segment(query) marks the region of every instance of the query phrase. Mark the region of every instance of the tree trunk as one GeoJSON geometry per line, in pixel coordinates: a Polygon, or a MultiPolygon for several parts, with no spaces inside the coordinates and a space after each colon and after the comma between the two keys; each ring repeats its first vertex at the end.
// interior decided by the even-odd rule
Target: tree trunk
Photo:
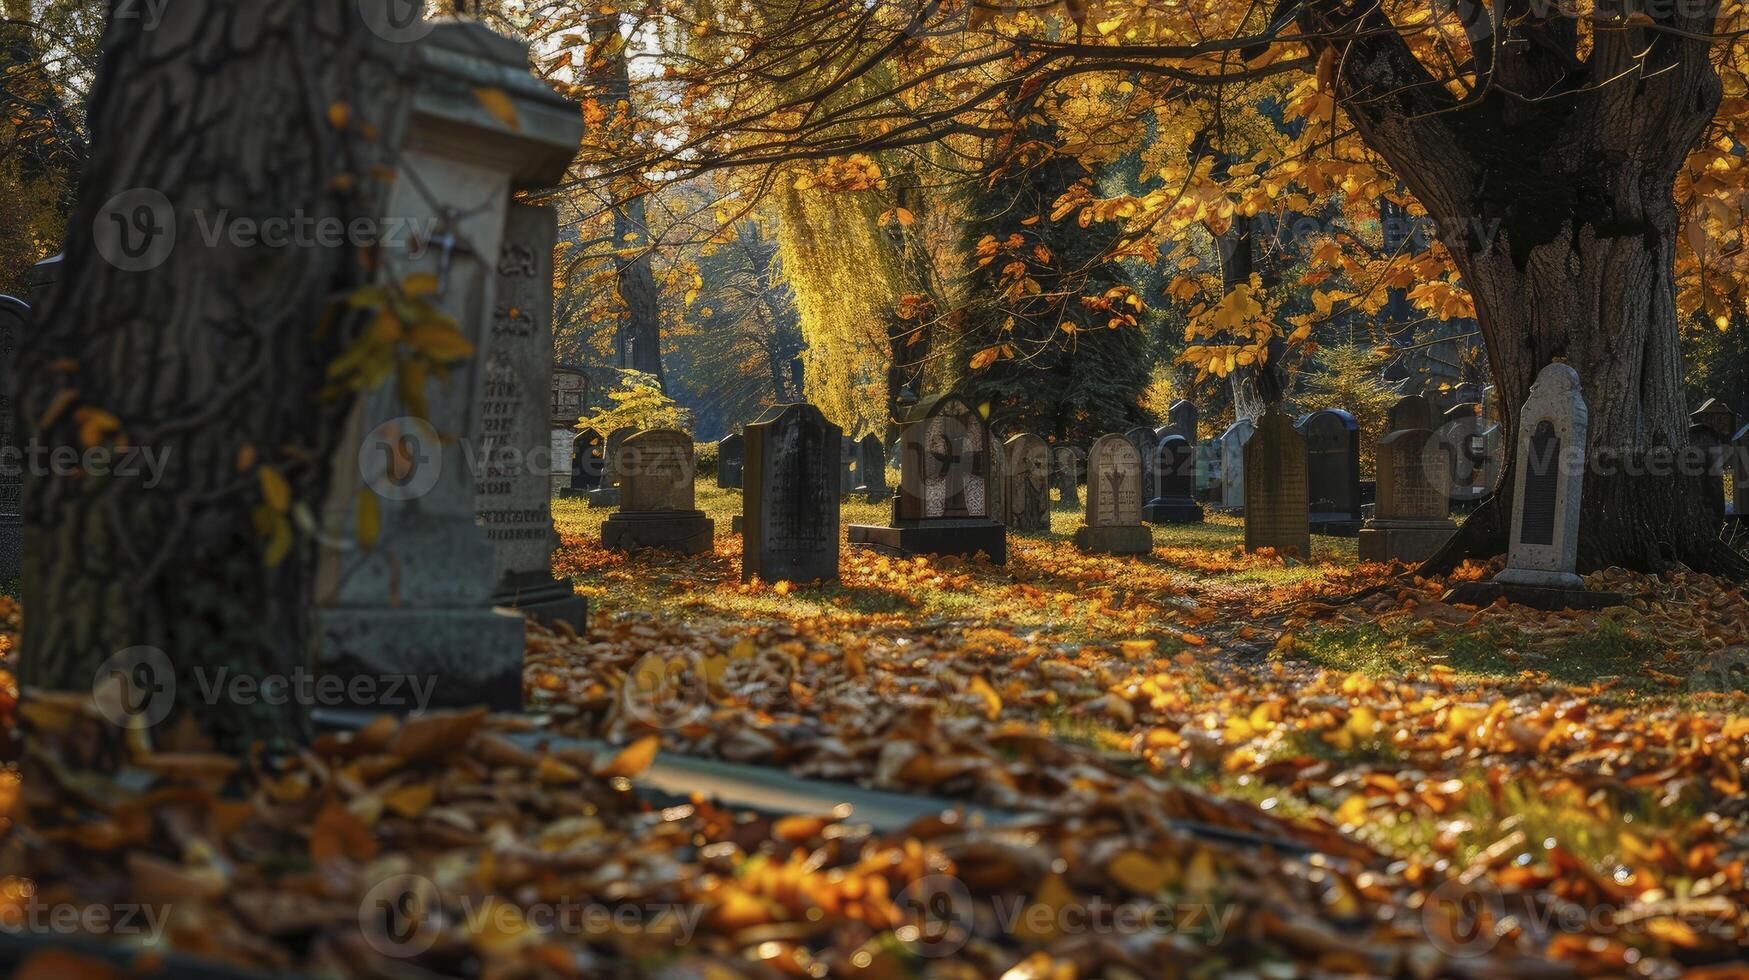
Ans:
{"type": "MultiPolygon", "coordinates": [[[[1506,550],[1518,412],[1541,368],[1562,358],[1579,372],[1590,415],[1590,453],[1593,459],[1644,462],[1649,452],[1678,450],[1689,445],[1673,267],[1679,221],[1672,192],[1677,174],[1716,110],[1722,92],[1706,40],[1717,10],[1659,13],[1659,25],[1597,31],[1589,62],[1575,68],[1576,35],[1564,16],[1497,26],[1501,43],[1482,45],[1481,63],[1493,72],[1479,93],[1459,99],[1432,78],[1376,6],[1353,12],[1332,2],[1307,5],[1301,23],[1337,48],[1336,91],[1366,143],[1383,157],[1434,219],[1473,296],[1499,394],[1507,457],[1500,491],[1429,567],[1437,571],[1467,556],[1487,558],[1506,550]]],[[[1741,574],[1749,567],[1718,540],[1718,523],[1706,508],[1701,476],[1605,472],[1595,465],[1586,472],[1579,549],[1581,572],[1614,565],[1656,571],[1677,562],[1702,570],[1741,574]]]]}
{"type": "MultiPolygon", "coordinates": [[[[660,297],[653,270],[653,250],[642,189],[637,178],[626,178],[615,182],[613,215],[617,288],[626,313],[617,337],[619,367],[652,375],[666,391],[661,354],[660,297]]],[[[609,125],[623,130],[627,139],[631,139],[631,119],[635,115],[626,49],[617,13],[591,19],[589,28],[596,50],[590,61],[591,68],[600,72],[609,109],[609,125]]]]}
{"type": "Polygon", "coordinates": [[[396,60],[407,52],[366,30],[357,0],[183,0],[166,6],[156,30],[142,30],[114,0],[89,113],[93,152],[69,227],[64,270],[19,349],[20,425],[26,440],[61,451],[130,446],[155,454],[163,469],[110,476],[28,466],[25,481],[24,628],[20,681],[43,689],[90,690],[100,666],[120,651],[143,646],[160,649],[174,672],[174,714],[187,711],[220,745],[281,744],[305,731],[300,706],[203,697],[218,668],[256,678],[291,678],[310,663],[314,543],[298,533],[285,560],[271,564],[254,516],[264,502],[264,468],[285,478],[296,506],[321,500],[329,487],[329,459],[350,399],[320,397],[325,369],[370,314],[334,305],[373,276],[354,245],[246,246],[227,235],[211,242],[203,231],[225,221],[336,220],[339,228],[379,215],[377,182],[363,178],[398,138],[396,60]],[[121,242],[100,232],[122,226],[121,242]],[[120,426],[107,433],[104,412],[120,426]]]}

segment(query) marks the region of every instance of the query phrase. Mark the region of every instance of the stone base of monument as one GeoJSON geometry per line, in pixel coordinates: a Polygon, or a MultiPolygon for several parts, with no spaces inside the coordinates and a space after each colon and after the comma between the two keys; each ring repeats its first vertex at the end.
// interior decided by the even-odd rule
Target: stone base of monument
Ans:
{"type": "Polygon", "coordinates": [[[848,529],[848,541],[894,557],[911,557],[919,555],[951,555],[970,556],[983,552],[995,564],[1006,564],[1006,526],[990,520],[966,519],[962,520],[932,520],[925,524],[894,526],[851,525],[848,529]]]}
{"type": "Polygon", "coordinates": [[[635,512],[619,511],[609,517],[602,527],[602,544],[610,550],[631,551],[643,548],[663,548],[691,555],[711,552],[713,546],[714,522],[701,511],[669,511],[635,512]]]}
{"type": "Polygon", "coordinates": [[[1312,535],[1335,537],[1357,537],[1364,526],[1364,522],[1350,514],[1320,513],[1312,513],[1309,517],[1309,530],[1312,535]]]}
{"type": "Polygon", "coordinates": [[[603,488],[587,492],[584,496],[590,509],[608,509],[620,507],[621,502],[621,491],[616,488],[603,488]]]}
{"type": "Polygon", "coordinates": [[[1450,538],[1457,530],[1456,525],[1448,521],[1431,521],[1425,522],[1386,520],[1374,520],[1366,524],[1359,533],[1358,547],[1360,560],[1370,562],[1387,562],[1395,560],[1410,564],[1417,564],[1431,558],[1450,538]]]}
{"type": "Polygon", "coordinates": [[[498,606],[513,608],[531,618],[546,623],[564,622],[580,635],[587,634],[589,623],[587,598],[575,593],[569,582],[555,579],[549,574],[532,573],[513,577],[501,583],[492,600],[498,606]]]}
{"type": "Polygon", "coordinates": [[[1627,600],[1619,594],[1591,591],[1582,588],[1572,588],[1504,583],[1497,579],[1493,581],[1464,583],[1446,593],[1443,599],[1446,604],[1485,607],[1502,598],[1512,603],[1546,611],[1603,609],[1624,604],[1627,600]]]}
{"type": "Polygon", "coordinates": [[[351,691],[354,678],[378,696],[374,703],[357,706],[387,713],[411,713],[420,708],[453,708],[484,704],[497,711],[520,711],[523,698],[523,656],[527,627],[524,615],[511,609],[383,608],[353,609],[332,606],[319,612],[321,643],[317,660],[318,671],[344,680],[351,691]],[[430,685],[430,704],[419,705],[416,697],[430,685]]]}
{"type": "Polygon", "coordinates": [[[1075,546],[1085,554],[1139,555],[1151,553],[1153,546],[1152,534],[1147,527],[1129,526],[1079,527],[1074,536],[1075,546]]]}
{"type": "Polygon", "coordinates": [[[1142,519],[1147,523],[1167,525],[1175,525],[1199,523],[1203,522],[1205,516],[1203,508],[1192,500],[1181,498],[1156,498],[1143,509],[1142,519]]]}

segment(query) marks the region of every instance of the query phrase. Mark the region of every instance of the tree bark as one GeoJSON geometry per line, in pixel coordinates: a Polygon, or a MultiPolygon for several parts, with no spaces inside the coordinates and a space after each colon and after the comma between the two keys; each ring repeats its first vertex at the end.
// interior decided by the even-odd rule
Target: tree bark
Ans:
{"type": "Polygon", "coordinates": [[[19,349],[20,431],[37,446],[81,452],[88,443],[145,449],[163,460],[161,478],[27,466],[25,483],[24,628],[20,681],[43,689],[90,690],[100,665],[120,651],[144,645],[162,650],[175,672],[175,715],[186,711],[222,746],[281,745],[305,732],[300,706],[202,697],[218,669],[256,678],[291,677],[310,664],[314,542],[297,533],[288,557],[270,566],[254,514],[264,502],[262,468],[284,476],[296,505],[321,500],[329,487],[330,457],[350,399],[321,397],[327,367],[371,312],[346,312],[337,302],[373,278],[367,259],[354,245],[249,246],[204,232],[228,220],[336,220],[341,228],[379,216],[380,186],[366,176],[398,138],[396,62],[409,50],[370,34],[355,0],[183,0],[166,6],[156,30],[141,30],[114,0],[89,113],[93,150],[69,229],[63,273],[19,349]],[[93,229],[117,219],[112,201],[128,190],[161,192],[166,203],[144,224],[154,241],[173,228],[176,242],[155,266],[126,272],[93,229]],[[114,415],[119,431],[89,426],[101,413],[114,415]]]}
{"type": "MultiPolygon", "coordinates": [[[[613,216],[617,286],[626,313],[617,337],[619,367],[653,375],[666,391],[661,355],[660,299],[653,269],[653,248],[642,189],[634,186],[636,180],[628,178],[614,186],[613,216]]],[[[620,30],[620,15],[610,14],[590,20],[591,39],[596,49],[589,64],[601,73],[610,126],[622,129],[630,140],[630,121],[636,110],[633,105],[626,45],[620,30]]]]}
{"type": "MultiPolygon", "coordinates": [[[[1519,410],[1541,368],[1560,358],[1579,372],[1590,414],[1590,451],[1594,458],[1636,461],[1689,444],[1673,271],[1679,220],[1673,197],[1674,178],[1716,111],[1722,93],[1706,40],[1694,40],[1712,31],[1716,10],[1659,13],[1656,28],[1598,29],[1589,63],[1576,62],[1576,27],[1564,16],[1516,19],[1509,27],[1489,24],[1479,48],[1491,73],[1471,96],[1454,96],[1420,64],[1379,9],[1316,3],[1301,9],[1302,26],[1337,48],[1336,92],[1366,143],[1384,158],[1432,216],[1473,296],[1498,391],[1508,452],[1515,441],[1519,410]]],[[[1679,562],[1697,569],[1742,574],[1749,566],[1718,541],[1718,522],[1706,511],[1701,476],[1598,471],[1586,472],[1579,555],[1581,572],[1614,565],[1654,571],[1679,562]]],[[[1438,571],[1466,557],[1491,557],[1505,550],[1516,461],[1508,455],[1499,492],[1429,567],[1438,571]]]]}

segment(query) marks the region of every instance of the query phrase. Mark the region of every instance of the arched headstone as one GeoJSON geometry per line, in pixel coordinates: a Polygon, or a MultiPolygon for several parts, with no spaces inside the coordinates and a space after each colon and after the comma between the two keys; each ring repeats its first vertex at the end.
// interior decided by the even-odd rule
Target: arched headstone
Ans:
{"type": "Polygon", "coordinates": [[[1073,538],[1078,549],[1090,554],[1148,554],[1152,549],[1152,536],[1141,520],[1143,490],[1141,458],[1127,436],[1112,434],[1097,439],[1089,455],[1085,521],[1073,538]]]}
{"type": "Polygon", "coordinates": [[[891,526],[852,525],[848,540],[892,555],[943,554],[970,555],[982,552],[998,564],[1006,562],[1006,528],[991,517],[994,444],[984,420],[967,399],[954,393],[920,401],[908,415],[900,440],[901,478],[891,526]]]}

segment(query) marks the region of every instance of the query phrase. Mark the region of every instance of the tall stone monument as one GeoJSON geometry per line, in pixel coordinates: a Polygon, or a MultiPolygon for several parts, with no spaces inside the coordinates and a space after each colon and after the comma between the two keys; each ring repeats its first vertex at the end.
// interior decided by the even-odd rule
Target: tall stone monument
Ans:
{"type": "Polygon", "coordinates": [[[983,419],[963,396],[951,394],[920,401],[908,413],[900,439],[901,475],[899,490],[893,501],[892,526],[853,525],[848,529],[849,541],[891,555],[906,557],[923,554],[970,555],[982,552],[998,565],[1007,562],[1006,527],[991,518],[991,488],[995,447],[983,419]]]}
{"type": "Polygon", "coordinates": [[[1034,434],[1023,433],[1010,438],[1004,446],[1006,493],[1006,524],[1011,530],[1050,531],[1050,448],[1044,439],[1034,434]]]}
{"type": "Polygon", "coordinates": [[[670,429],[644,430],[624,440],[614,458],[613,468],[621,480],[621,506],[602,526],[602,545],[610,550],[629,551],[645,548],[666,548],[686,554],[701,554],[713,550],[714,522],[695,506],[696,468],[692,438],[686,433],[670,429]]]}
{"type": "Polygon", "coordinates": [[[795,404],[773,408],[746,429],[746,484],[743,499],[742,529],[744,537],[743,582],[757,576],[766,582],[786,581],[801,583],[837,580],[839,574],[840,504],[838,455],[842,445],[842,431],[811,404],[795,404]]]}
{"type": "Polygon", "coordinates": [[[1445,479],[1450,470],[1449,449],[1430,427],[1433,421],[1432,406],[1423,395],[1402,398],[1390,411],[1389,423],[1392,429],[1376,446],[1378,490],[1374,516],[1359,533],[1359,555],[1364,561],[1419,563],[1433,556],[1457,530],[1450,518],[1450,502],[1445,479]]]}
{"type": "Polygon", "coordinates": [[[1136,555],[1151,553],[1152,535],[1142,522],[1143,469],[1140,456],[1127,436],[1112,434],[1101,437],[1095,442],[1089,458],[1085,523],[1075,532],[1074,541],[1079,550],[1092,554],[1136,555]]]}
{"type": "MultiPolygon", "coordinates": [[[[315,581],[319,668],[343,678],[417,675],[437,679],[433,700],[438,705],[487,703],[504,709],[521,706],[524,616],[500,606],[504,570],[551,542],[538,512],[509,516],[532,536],[509,543],[480,523],[481,506],[468,444],[485,431],[488,379],[508,369],[492,357],[498,324],[498,269],[508,246],[531,241],[510,216],[515,190],[553,186],[561,181],[583,133],[580,111],[532,73],[527,46],[471,22],[438,23],[412,53],[417,80],[399,150],[401,173],[384,211],[430,233],[383,249],[376,266],[391,285],[419,272],[433,277],[437,289],[426,299],[451,317],[479,354],[425,385],[426,419],[416,419],[393,384],[359,397],[342,438],[321,519],[323,543],[315,581]],[[364,494],[374,494],[377,532],[370,547],[361,546],[357,522],[364,494]],[[483,89],[502,93],[511,112],[493,112],[475,94],[483,89]]],[[[542,355],[510,356],[511,371],[539,361],[539,443],[547,446],[549,343],[542,355]]],[[[544,499],[550,496],[549,468],[530,467],[544,499]]]]}
{"type": "Polygon", "coordinates": [[[1195,464],[1195,450],[1186,437],[1173,431],[1160,441],[1155,451],[1155,494],[1144,510],[1143,519],[1149,523],[1169,525],[1199,523],[1204,519],[1203,509],[1194,498],[1195,464]]]}
{"type": "Polygon", "coordinates": [[[1330,409],[1309,414],[1302,422],[1301,431],[1307,446],[1307,475],[1309,496],[1309,522],[1314,533],[1347,537],[1355,536],[1362,526],[1359,431],[1357,421],[1346,410],[1330,409]]]}
{"type": "Polygon", "coordinates": [[[1255,430],[1244,447],[1243,472],[1245,483],[1245,549],[1254,552],[1268,547],[1282,556],[1310,557],[1309,501],[1306,442],[1290,418],[1274,406],[1255,425],[1255,430]]]}

